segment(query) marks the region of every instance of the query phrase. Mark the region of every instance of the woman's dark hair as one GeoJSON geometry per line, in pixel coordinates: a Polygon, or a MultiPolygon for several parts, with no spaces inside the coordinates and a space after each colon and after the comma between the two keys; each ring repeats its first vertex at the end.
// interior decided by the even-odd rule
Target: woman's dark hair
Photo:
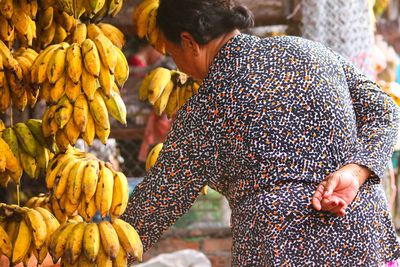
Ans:
{"type": "Polygon", "coordinates": [[[245,29],[254,25],[253,16],[251,12],[244,6],[235,6],[232,0],[160,0],[157,16],[157,24],[169,41],[176,43],[180,43],[180,32],[189,32],[199,44],[205,44],[222,34],[227,33],[235,29],[245,29]]]}

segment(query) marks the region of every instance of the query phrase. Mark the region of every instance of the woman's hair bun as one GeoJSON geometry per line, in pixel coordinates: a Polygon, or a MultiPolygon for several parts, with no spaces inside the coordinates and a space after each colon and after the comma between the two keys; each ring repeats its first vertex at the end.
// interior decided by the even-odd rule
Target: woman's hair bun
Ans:
{"type": "Polygon", "coordinates": [[[231,17],[230,16],[232,25],[236,28],[241,29],[249,28],[254,26],[254,21],[252,12],[246,7],[241,5],[239,5],[232,8],[231,11],[232,16],[231,17]]]}

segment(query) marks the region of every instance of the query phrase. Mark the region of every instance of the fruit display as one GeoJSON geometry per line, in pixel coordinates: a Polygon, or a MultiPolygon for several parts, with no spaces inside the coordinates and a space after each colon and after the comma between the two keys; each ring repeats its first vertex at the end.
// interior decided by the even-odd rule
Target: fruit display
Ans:
{"type": "Polygon", "coordinates": [[[48,201],[55,215],[60,222],[66,221],[69,217],[74,216],[77,212],[88,222],[92,219],[97,210],[102,218],[110,216],[112,220],[122,215],[125,211],[129,195],[129,190],[126,176],[121,172],[115,171],[110,164],[97,159],[93,154],[84,152],[70,146],[66,152],[57,154],[50,162],[46,174],[46,182],[47,188],[51,191],[48,201]]]}
{"type": "Polygon", "coordinates": [[[0,154],[0,184],[2,187],[6,187],[11,178],[17,184],[19,184],[23,171],[31,178],[38,178],[40,173],[44,173],[46,170],[49,162],[56,150],[54,137],[44,137],[42,130],[42,121],[37,119],[30,119],[24,123],[20,122],[15,124],[11,127],[5,128],[0,131],[0,154]]]}
{"type": "Polygon", "coordinates": [[[123,5],[123,0],[58,0],[57,3],[59,8],[64,11],[69,15],[74,17],[77,19],[79,18],[83,20],[90,20],[91,22],[100,20],[107,16],[111,16],[112,17],[119,13],[123,5]]]}
{"type": "Polygon", "coordinates": [[[162,67],[158,67],[147,74],[142,81],[139,90],[139,97],[141,101],[148,99],[149,102],[153,107],[155,114],[159,116],[165,111],[169,118],[195,93],[200,86],[198,82],[189,77],[184,73],[174,70],[170,70],[162,67]]]}
{"type": "Polygon", "coordinates": [[[0,40],[4,42],[9,48],[13,46],[15,39],[18,39],[22,46],[27,47],[32,46],[33,41],[36,37],[36,25],[35,20],[38,9],[38,0],[4,0],[0,2],[0,23],[3,27],[0,27],[0,40]]]}
{"type": "Polygon", "coordinates": [[[133,13],[132,17],[133,27],[135,32],[139,38],[146,38],[153,47],[158,51],[163,54],[165,54],[165,44],[164,37],[160,29],[156,25],[156,19],[159,2],[158,0],[145,0],[139,4],[133,13]]]}

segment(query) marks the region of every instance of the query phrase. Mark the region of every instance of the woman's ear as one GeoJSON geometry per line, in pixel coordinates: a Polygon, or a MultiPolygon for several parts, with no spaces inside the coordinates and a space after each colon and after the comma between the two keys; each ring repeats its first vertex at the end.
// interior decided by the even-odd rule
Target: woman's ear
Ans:
{"type": "Polygon", "coordinates": [[[182,48],[187,49],[190,51],[191,50],[193,55],[195,56],[199,55],[200,50],[200,46],[199,45],[195,40],[191,34],[187,32],[183,32],[180,34],[181,40],[181,44],[182,48]]]}

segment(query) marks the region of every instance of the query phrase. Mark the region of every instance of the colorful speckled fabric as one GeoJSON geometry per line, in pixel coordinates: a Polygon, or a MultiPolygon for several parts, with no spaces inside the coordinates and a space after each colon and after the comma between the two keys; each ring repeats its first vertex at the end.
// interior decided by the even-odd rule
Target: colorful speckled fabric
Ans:
{"type": "Polygon", "coordinates": [[[240,33],[232,39],[217,54],[203,83],[196,94],[180,109],[157,162],[144,179],[134,190],[123,218],[139,230],[145,249],[150,247],[170,225],[189,209],[204,185],[208,185],[228,198],[232,212],[231,227],[233,237],[232,266],[377,266],[400,258],[400,251],[380,180],[390,157],[398,128],[399,113],[394,101],[375,84],[361,75],[340,56],[320,44],[296,37],[277,37],[261,39],[240,33]],[[326,175],[351,162],[367,166],[376,174],[365,183],[343,217],[337,217],[326,212],[318,212],[311,206],[311,198],[318,184],[326,175]]]}

